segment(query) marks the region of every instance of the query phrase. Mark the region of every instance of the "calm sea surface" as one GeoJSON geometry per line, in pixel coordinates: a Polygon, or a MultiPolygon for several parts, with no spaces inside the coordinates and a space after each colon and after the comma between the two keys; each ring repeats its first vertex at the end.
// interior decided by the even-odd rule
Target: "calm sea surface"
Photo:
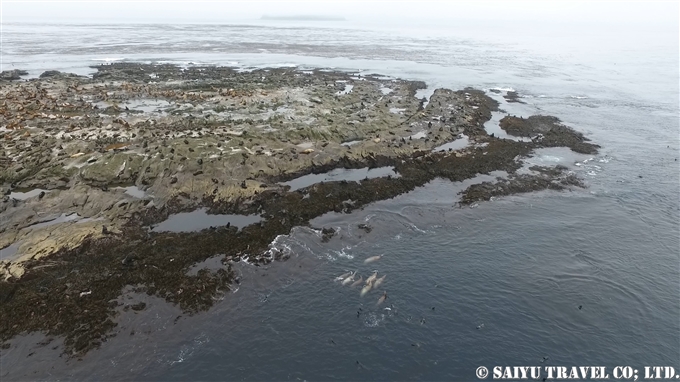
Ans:
{"type": "Polygon", "coordinates": [[[190,380],[476,380],[475,369],[483,365],[576,365],[629,366],[668,365],[680,369],[680,264],[678,43],[677,26],[508,25],[478,23],[365,28],[349,23],[290,23],[257,21],[230,25],[163,25],[159,24],[61,25],[3,24],[2,69],[25,68],[34,76],[51,69],[87,74],[94,72],[88,65],[117,61],[171,62],[181,64],[216,64],[243,67],[320,67],[427,81],[430,92],[437,87],[459,88],[470,86],[489,91],[509,114],[553,114],[603,147],[597,156],[583,156],[564,149],[541,150],[529,161],[546,165],[564,164],[584,179],[589,188],[570,192],[543,192],[502,198],[463,209],[456,207],[457,193],[475,181],[456,183],[439,180],[391,200],[378,202],[349,215],[328,214],[314,220],[314,225],[340,228],[340,234],[327,243],[321,243],[319,232],[300,227],[272,244],[293,254],[292,260],[262,268],[242,265],[243,280],[237,292],[228,295],[207,313],[175,319],[182,312],[159,299],[139,296],[150,306],[143,312],[121,314],[118,336],[80,361],[59,359],[59,351],[36,345],[40,335],[27,336],[19,348],[2,354],[1,379],[190,380]],[[334,277],[353,269],[366,277],[374,268],[387,276],[380,289],[361,299],[358,291],[332,281],[334,277]],[[508,104],[489,89],[516,90],[527,104],[508,104]],[[365,257],[386,254],[379,262],[363,265],[365,257]],[[388,291],[388,301],[379,307],[375,304],[383,290],[388,291]],[[356,226],[367,221],[375,229],[367,234],[356,226]]]}

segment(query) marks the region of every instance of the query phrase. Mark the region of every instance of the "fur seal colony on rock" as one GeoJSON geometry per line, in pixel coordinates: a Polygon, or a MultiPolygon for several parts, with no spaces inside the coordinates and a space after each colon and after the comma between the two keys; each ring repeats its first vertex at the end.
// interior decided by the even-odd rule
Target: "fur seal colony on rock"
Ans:
{"type": "Polygon", "coordinates": [[[482,91],[437,89],[426,103],[414,97],[425,83],[322,70],[304,71],[289,68],[240,71],[226,67],[157,65],[118,63],[98,67],[92,78],[51,71],[33,79],[23,80],[20,71],[0,75],[0,238],[0,249],[17,248],[0,261],[0,339],[6,346],[17,334],[37,331],[64,338],[64,352],[71,356],[85,353],[116,334],[117,299],[126,287],[163,298],[190,313],[207,309],[238,280],[230,264],[241,260],[259,266],[289,256],[270,246],[276,237],[329,211],[346,212],[411,191],[438,177],[457,182],[502,169],[511,175],[507,181],[465,189],[461,203],[468,204],[500,195],[581,185],[578,179],[563,168],[534,167],[529,173],[515,173],[536,148],[566,146],[577,152],[597,153],[597,146],[553,117],[507,118],[500,123],[509,133],[541,138],[526,143],[492,137],[483,128],[499,105],[482,91]],[[212,214],[259,215],[263,220],[245,227],[221,226],[194,232],[151,232],[148,228],[174,214],[204,207],[212,214]],[[340,168],[354,169],[390,166],[401,176],[377,177],[356,182],[324,181],[293,191],[282,183],[310,173],[318,174],[340,168]],[[186,274],[192,265],[223,253],[221,270],[186,274]],[[433,148],[466,136],[470,144],[453,152],[432,152],[433,148]],[[46,192],[20,201],[10,195],[39,189],[46,192]],[[145,196],[137,197],[120,188],[136,186],[145,196]],[[57,218],[67,215],[75,218],[66,222],[57,218]]]}

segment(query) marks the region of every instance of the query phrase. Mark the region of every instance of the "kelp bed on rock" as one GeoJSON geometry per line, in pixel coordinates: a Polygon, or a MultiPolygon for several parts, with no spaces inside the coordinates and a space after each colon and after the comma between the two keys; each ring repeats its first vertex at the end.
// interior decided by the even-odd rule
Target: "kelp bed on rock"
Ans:
{"type": "Polygon", "coordinates": [[[2,106],[4,141],[10,143],[0,157],[2,186],[5,190],[39,188],[52,191],[41,196],[19,201],[5,197],[0,208],[0,248],[22,241],[18,258],[3,262],[5,280],[0,281],[0,340],[8,341],[20,333],[40,331],[50,336],[65,336],[64,351],[69,355],[83,354],[115,335],[115,315],[126,287],[160,297],[192,314],[206,309],[238,280],[230,262],[242,259],[259,266],[288,256],[268,247],[275,238],[327,212],[350,212],[374,201],[392,198],[421,186],[437,177],[459,181],[500,170],[510,173],[508,180],[471,186],[462,193],[462,205],[508,194],[583,185],[563,168],[533,167],[531,174],[515,174],[522,166],[521,158],[529,156],[536,148],[566,146],[577,152],[595,153],[598,147],[553,117],[521,119],[508,117],[500,125],[510,133],[534,137],[530,143],[490,137],[482,127],[498,104],[481,92],[471,89],[456,91],[436,89],[426,106],[413,96],[422,83],[325,71],[302,72],[291,69],[265,69],[242,73],[229,68],[131,64],[100,65],[93,79],[54,72],[35,80],[0,82],[0,92],[7,97],[2,106]],[[197,232],[152,232],[149,227],[178,212],[193,210],[205,206],[209,213],[259,215],[262,221],[245,227],[213,227],[197,232]],[[306,174],[326,172],[338,168],[373,168],[391,166],[400,175],[352,181],[320,182],[293,192],[281,183],[306,174]],[[41,217],[39,212],[76,213],[90,221],[56,224],[49,232],[50,241],[40,240],[45,233],[30,226],[41,217]],[[138,98],[164,99],[170,109],[132,111],[123,103],[138,98]],[[433,148],[456,139],[461,133],[470,138],[470,145],[454,152],[432,152],[433,148]],[[194,264],[219,255],[225,267],[216,271],[202,270],[186,273],[194,264]],[[111,189],[121,184],[143,187],[150,198],[139,199],[111,189]],[[103,110],[92,103],[110,102],[103,110]],[[394,113],[395,104],[406,112],[394,113]],[[351,146],[341,144],[348,141],[359,141],[351,146]],[[380,89],[391,87],[389,95],[380,89]]]}

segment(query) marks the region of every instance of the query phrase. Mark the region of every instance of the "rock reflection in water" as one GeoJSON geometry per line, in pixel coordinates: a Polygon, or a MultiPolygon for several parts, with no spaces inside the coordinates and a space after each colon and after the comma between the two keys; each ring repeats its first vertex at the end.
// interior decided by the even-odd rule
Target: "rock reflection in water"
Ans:
{"type": "Polygon", "coordinates": [[[321,182],[338,181],[353,181],[358,182],[361,180],[368,178],[374,178],[391,176],[394,177],[399,177],[399,174],[394,171],[394,167],[390,166],[382,167],[370,169],[367,167],[359,169],[346,169],[342,168],[332,170],[332,171],[320,174],[310,174],[302,176],[287,182],[281,184],[291,186],[291,191],[295,191],[321,182]]]}

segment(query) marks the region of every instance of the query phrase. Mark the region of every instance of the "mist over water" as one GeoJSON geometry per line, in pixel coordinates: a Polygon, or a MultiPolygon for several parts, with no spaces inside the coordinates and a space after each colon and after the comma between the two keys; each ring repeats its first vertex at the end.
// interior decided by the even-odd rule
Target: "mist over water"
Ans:
{"type": "Polygon", "coordinates": [[[553,114],[603,147],[597,156],[578,155],[565,149],[540,150],[529,162],[567,166],[586,182],[587,190],[535,193],[501,198],[470,208],[457,207],[458,193],[469,185],[437,180],[406,195],[373,204],[352,214],[328,214],[314,220],[313,226],[339,228],[339,235],[322,244],[319,231],[300,227],[276,240],[273,246],[292,255],[289,261],[258,268],[240,263],[241,285],[208,312],[175,320],[182,312],[157,298],[134,296],[149,303],[143,313],[124,313],[118,318],[120,334],[79,361],[64,361],[54,352],[30,343],[2,357],[2,379],[28,379],[265,380],[474,380],[477,366],[512,365],[630,365],[640,369],[648,365],[680,366],[680,207],[678,96],[678,24],[604,24],[589,22],[458,22],[453,19],[396,24],[392,21],[319,23],[250,20],[229,24],[97,23],[3,23],[2,69],[27,69],[32,77],[53,69],[86,74],[95,72],[90,65],[116,61],[171,62],[181,65],[204,64],[227,65],[246,69],[255,67],[328,68],[425,81],[430,89],[475,87],[487,91],[509,115],[553,114]],[[332,278],[351,270],[368,277],[374,268],[387,277],[380,289],[361,299],[359,290],[341,286],[332,278]],[[507,103],[501,94],[514,89],[526,104],[507,103]],[[365,257],[386,254],[379,262],[363,265],[365,257]],[[379,307],[374,304],[385,289],[389,299],[379,307]],[[372,226],[370,234],[356,227],[363,222],[372,226]]]}

